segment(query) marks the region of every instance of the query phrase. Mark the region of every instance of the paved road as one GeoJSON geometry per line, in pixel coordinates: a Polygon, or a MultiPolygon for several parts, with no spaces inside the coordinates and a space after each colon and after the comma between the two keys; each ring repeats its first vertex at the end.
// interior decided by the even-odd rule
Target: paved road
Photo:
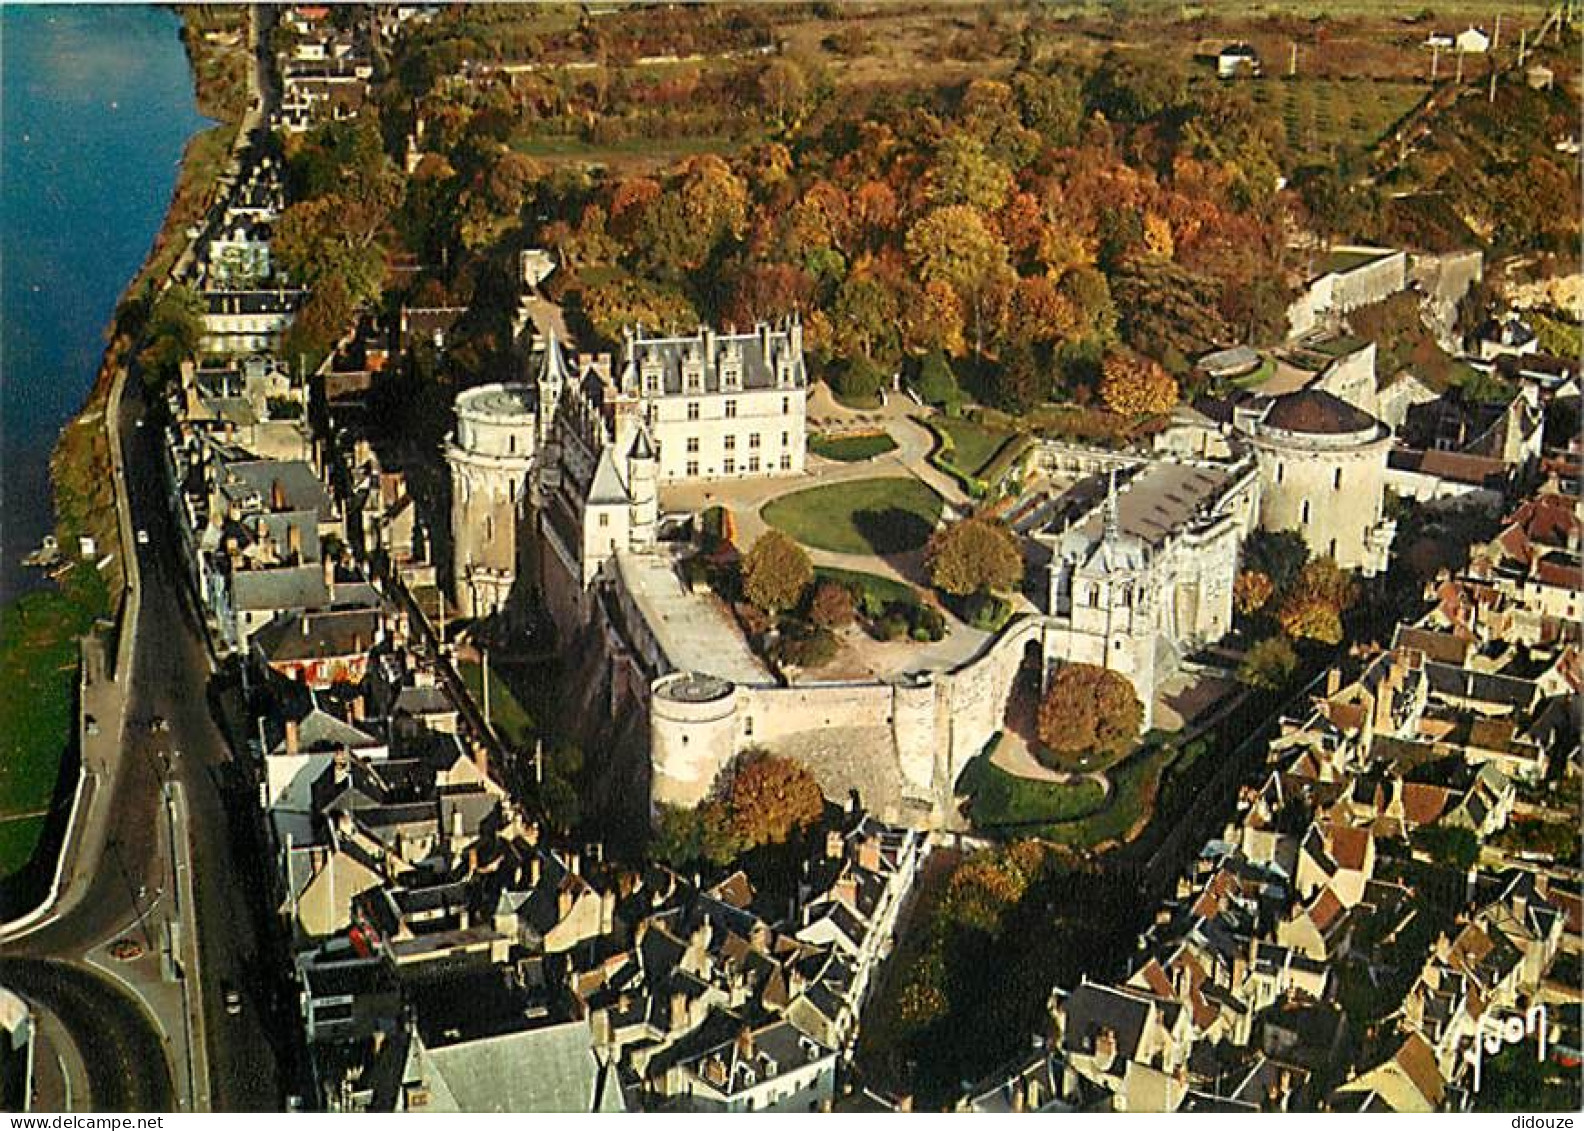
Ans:
{"type": "Polygon", "coordinates": [[[89,1097],[73,1097],[74,1107],[105,1111],[165,1111],[174,1108],[174,1087],[155,1028],[137,1001],[105,979],[73,965],[52,961],[6,959],[0,960],[0,981],[44,1009],[69,1032],[87,1077],[89,1097]]]}

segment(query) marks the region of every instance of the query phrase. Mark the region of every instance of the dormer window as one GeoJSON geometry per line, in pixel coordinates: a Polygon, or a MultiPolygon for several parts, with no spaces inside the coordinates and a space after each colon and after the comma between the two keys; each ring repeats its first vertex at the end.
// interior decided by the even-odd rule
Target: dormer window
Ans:
{"type": "Polygon", "coordinates": [[[662,365],[657,357],[647,356],[643,360],[641,366],[641,374],[642,386],[646,393],[657,394],[661,390],[663,373],[662,365]]]}
{"type": "Polygon", "coordinates": [[[733,391],[740,390],[742,379],[740,359],[733,353],[723,358],[719,368],[722,390],[733,391]]]}
{"type": "Polygon", "coordinates": [[[684,390],[689,393],[698,393],[703,391],[704,383],[704,368],[702,360],[696,357],[690,357],[683,361],[682,369],[684,390]]]}

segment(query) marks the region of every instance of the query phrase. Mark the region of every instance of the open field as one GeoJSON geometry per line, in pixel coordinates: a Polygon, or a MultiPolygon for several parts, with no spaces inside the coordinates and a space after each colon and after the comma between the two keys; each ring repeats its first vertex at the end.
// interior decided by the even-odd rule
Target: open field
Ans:
{"type": "MultiPolygon", "coordinates": [[[[507,746],[522,750],[531,741],[535,732],[535,721],[504,680],[493,664],[490,673],[490,711],[491,723],[507,746]]],[[[484,703],[482,669],[480,664],[469,662],[458,662],[458,672],[472,697],[482,710],[484,703]]]]}
{"type": "Polygon", "coordinates": [[[774,500],[763,508],[764,521],[812,548],[847,554],[888,554],[912,550],[922,545],[937,525],[943,501],[929,487],[915,479],[895,477],[851,481],[806,489],[774,500]]]}
{"type": "Polygon", "coordinates": [[[898,444],[887,434],[881,433],[841,436],[816,435],[809,438],[808,447],[810,452],[823,458],[844,462],[859,462],[873,458],[896,449],[898,444]]]}

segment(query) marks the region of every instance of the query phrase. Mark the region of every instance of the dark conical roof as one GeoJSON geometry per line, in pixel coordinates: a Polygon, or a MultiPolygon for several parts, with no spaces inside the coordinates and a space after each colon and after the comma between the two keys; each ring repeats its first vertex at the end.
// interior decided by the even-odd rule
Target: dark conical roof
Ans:
{"type": "Polygon", "coordinates": [[[1371,431],[1380,424],[1375,417],[1324,390],[1306,389],[1278,397],[1272,405],[1265,418],[1265,424],[1295,433],[1342,435],[1371,431]]]}
{"type": "Polygon", "coordinates": [[[629,458],[651,460],[655,458],[655,452],[647,428],[639,427],[629,452],[629,458]]]}

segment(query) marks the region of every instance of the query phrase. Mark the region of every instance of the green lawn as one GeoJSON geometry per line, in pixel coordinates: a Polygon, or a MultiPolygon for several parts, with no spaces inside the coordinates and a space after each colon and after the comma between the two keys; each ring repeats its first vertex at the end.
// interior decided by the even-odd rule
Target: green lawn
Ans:
{"type": "MultiPolygon", "coordinates": [[[[1035,781],[1011,775],[992,763],[993,745],[966,766],[957,784],[957,792],[970,798],[970,816],[976,828],[991,830],[1008,826],[1022,826],[1073,821],[1097,812],[1105,804],[1105,795],[1099,784],[1089,780],[1069,784],[1035,781]]],[[[1033,831],[1025,827],[1020,832],[1033,831]]]]}
{"type": "MultiPolygon", "coordinates": [[[[534,720],[492,665],[490,676],[490,711],[491,723],[504,742],[511,747],[522,749],[530,744],[535,732],[534,720]]],[[[474,700],[483,709],[482,665],[469,662],[458,662],[458,671],[474,700]]]]}
{"type": "Polygon", "coordinates": [[[816,435],[810,438],[808,446],[810,452],[824,458],[844,462],[858,462],[871,459],[896,449],[898,444],[886,433],[863,434],[865,435],[835,436],[816,435]]]}
{"type": "Polygon", "coordinates": [[[1169,746],[1146,746],[1107,772],[1113,791],[1105,805],[1089,815],[1049,827],[1042,834],[1051,840],[1073,847],[1092,847],[1106,842],[1125,838],[1142,816],[1153,808],[1163,771],[1177,750],[1169,746]]]}
{"type": "Polygon", "coordinates": [[[858,480],[807,489],[773,500],[761,511],[765,521],[808,547],[846,554],[886,554],[912,550],[925,542],[939,520],[943,500],[926,485],[912,478],[891,477],[858,480]]]}
{"type": "Polygon", "coordinates": [[[952,440],[952,453],[948,460],[960,471],[967,476],[979,476],[998,451],[1015,434],[1007,430],[983,425],[963,418],[941,418],[934,422],[952,440]]]}

